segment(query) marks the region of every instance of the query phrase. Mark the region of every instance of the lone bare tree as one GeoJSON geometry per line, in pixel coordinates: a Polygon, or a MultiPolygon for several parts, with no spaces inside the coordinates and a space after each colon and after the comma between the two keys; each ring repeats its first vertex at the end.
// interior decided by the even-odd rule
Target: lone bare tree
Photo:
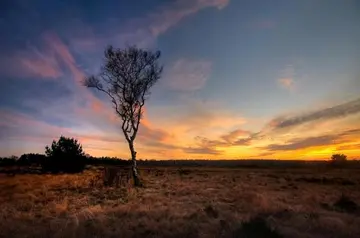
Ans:
{"type": "Polygon", "coordinates": [[[150,93],[150,88],[157,82],[161,75],[163,67],[159,65],[158,61],[160,57],[160,51],[153,52],[151,51],[140,49],[134,46],[129,47],[125,49],[114,49],[111,45],[105,49],[105,56],[104,63],[101,68],[99,75],[87,77],[84,81],[85,86],[91,88],[95,88],[109,96],[117,114],[122,119],[122,130],[129,147],[131,153],[132,165],[132,173],[135,187],[141,185],[140,177],[137,170],[136,155],[134,144],[138,131],[144,104],[150,93]]]}

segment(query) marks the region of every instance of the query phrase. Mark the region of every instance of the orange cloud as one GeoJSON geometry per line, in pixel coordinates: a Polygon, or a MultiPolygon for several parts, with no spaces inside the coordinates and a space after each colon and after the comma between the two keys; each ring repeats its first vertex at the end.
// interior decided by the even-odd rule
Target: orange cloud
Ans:
{"type": "MultiPolygon", "coordinates": [[[[354,142],[356,143],[344,144],[337,147],[336,148],[337,150],[342,151],[352,150],[356,150],[360,152],[360,143],[358,143],[354,142]]],[[[360,138],[359,141],[357,142],[360,142],[360,138]]]]}
{"type": "MultiPolygon", "coordinates": [[[[222,158],[238,158],[239,156],[244,158],[258,158],[267,157],[283,159],[321,159],[328,158],[333,153],[339,151],[344,151],[352,156],[359,156],[360,152],[357,147],[360,135],[360,126],[358,105],[358,99],[350,102],[324,109],[319,109],[315,111],[302,113],[297,115],[279,117],[272,120],[259,132],[255,133],[239,129],[220,135],[196,137],[193,143],[197,146],[190,146],[192,153],[199,153],[208,151],[212,155],[216,155],[222,158]]],[[[214,130],[210,126],[209,130],[214,130]]]]}
{"type": "Polygon", "coordinates": [[[246,137],[250,135],[250,132],[245,130],[239,129],[235,130],[234,130],[229,133],[222,136],[221,138],[227,142],[231,142],[230,143],[235,141],[239,137],[246,137]]]}

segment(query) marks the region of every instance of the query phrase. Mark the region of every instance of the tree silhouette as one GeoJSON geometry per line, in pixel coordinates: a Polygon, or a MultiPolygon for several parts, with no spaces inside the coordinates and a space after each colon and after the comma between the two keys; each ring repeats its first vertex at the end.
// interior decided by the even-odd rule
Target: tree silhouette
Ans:
{"type": "Polygon", "coordinates": [[[51,147],[47,146],[45,148],[45,153],[47,158],[43,160],[42,164],[43,170],[51,172],[65,172],[72,173],[81,172],[85,167],[85,154],[80,143],[76,139],[72,138],[68,138],[63,136],[61,136],[58,141],[53,140],[51,147]]]}
{"type": "Polygon", "coordinates": [[[334,166],[342,166],[346,164],[347,160],[347,156],[344,154],[333,154],[331,158],[331,164],[334,166]]]}
{"type": "Polygon", "coordinates": [[[129,147],[131,153],[132,167],[132,172],[135,186],[140,186],[141,182],[137,171],[136,154],[134,146],[134,142],[136,138],[140,122],[144,104],[150,93],[150,88],[157,82],[161,75],[162,71],[162,67],[157,63],[160,56],[160,51],[153,52],[151,51],[140,49],[134,46],[129,47],[125,49],[115,49],[110,45],[105,51],[105,61],[98,76],[91,76],[85,79],[84,85],[90,88],[94,88],[106,94],[111,100],[117,114],[122,119],[122,130],[129,147]]]}

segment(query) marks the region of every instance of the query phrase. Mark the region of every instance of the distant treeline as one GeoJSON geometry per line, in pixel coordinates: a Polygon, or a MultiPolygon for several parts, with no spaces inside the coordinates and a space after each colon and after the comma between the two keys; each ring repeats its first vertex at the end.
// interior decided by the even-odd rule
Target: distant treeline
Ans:
{"type": "MultiPolygon", "coordinates": [[[[326,167],[330,165],[330,161],[315,161],[293,160],[287,160],[253,159],[239,159],[237,160],[139,160],[137,164],[144,166],[163,166],[190,167],[211,167],[234,168],[291,168],[314,167],[326,167]]],[[[351,168],[360,168],[360,160],[347,160],[345,166],[351,168]]]]}
{"type": "MultiPolygon", "coordinates": [[[[240,160],[138,160],[137,165],[147,167],[217,167],[234,168],[238,167],[249,168],[266,168],[270,167],[281,168],[290,168],[313,167],[321,167],[329,165],[329,161],[313,161],[291,160],[256,160],[242,159],[240,160]]],[[[0,166],[41,166],[42,162],[47,158],[44,154],[37,154],[32,153],[28,154],[25,154],[19,157],[14,156],[2,158],[0,156],[0,166]]],[[[130,160],[121,159],[116,157],[100,157],[86,156],[85,160],[87,165],[91,165],[95,166],[100,165],[108,165],[125,166],[130,165],[130,160]]],[[[348,160],[346,163],[346,167],[353,168],[360,168],[360,160],[348,160]]]]}
{"type": "MultiPolygon", "coordinates": [[[[46,155],[42,154],[28,153],[30,154],[23,154],[22,156],[18,157],[14,156],[8,157],[0,157],[0,166],[41,166],[47,158],[46,155]]],[[[114,157],[99,157],[85,156],[85,161],[87,165],[129,165],[130,161],[129,160],[125,160],[114,157]]]]}

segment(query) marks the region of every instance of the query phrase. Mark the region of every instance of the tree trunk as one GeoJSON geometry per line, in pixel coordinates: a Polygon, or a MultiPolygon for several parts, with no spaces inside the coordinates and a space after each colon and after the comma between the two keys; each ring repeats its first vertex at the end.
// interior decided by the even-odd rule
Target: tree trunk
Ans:
{"type": "Polygon", "coordinates": [[[137,167],[136,154],[136,150],[135,152],[134,146],[132,141],[129,142],[129,147],[131,152],[132,166],[132,173],[134,182],[134,186],[137,187],[141,186],[142,185],[141,182],[138,172],[137,167]]]}

